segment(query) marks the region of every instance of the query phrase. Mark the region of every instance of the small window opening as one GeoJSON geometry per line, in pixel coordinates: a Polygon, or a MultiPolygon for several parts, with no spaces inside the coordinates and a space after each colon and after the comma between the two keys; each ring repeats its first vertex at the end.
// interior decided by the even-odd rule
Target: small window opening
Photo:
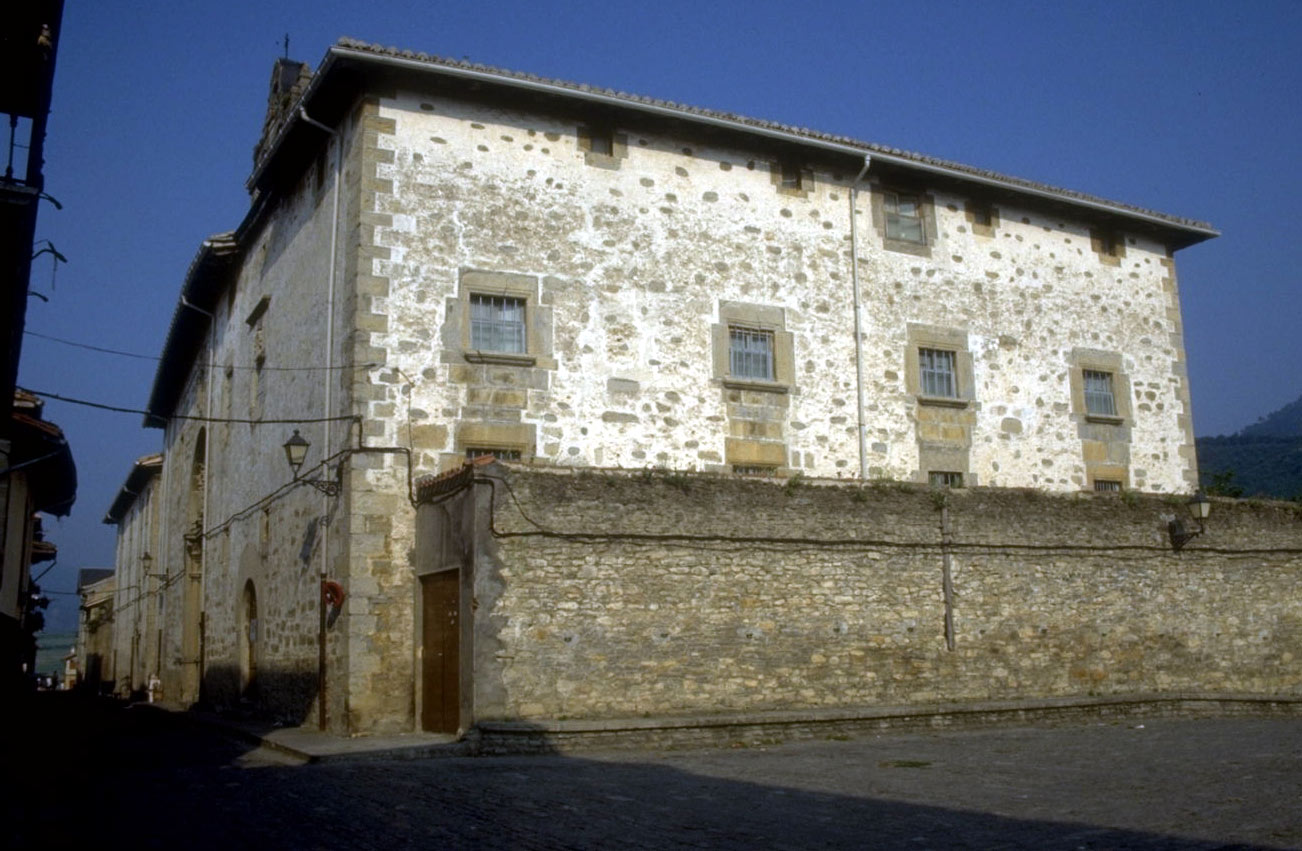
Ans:
{"type": "Polygon", "coordinates": [[[961,472],[945,471],[931,471],[928,475],[928,482],[931,487],[936,488],[963,488],[963,475],[961,472]]]}
{"type": "Polygon", "coordinates": [[[916,194],[896,192],[885,192],[883,201],[886,221],[886,235],[887,239],[920,244],[926,244],[926,236],[922,216],[921,198],[916,194]]]}
{"type": "Polygon", "coordinates": [[[1084,391],[1086,410],[1087,414],[1105,416],[1117,416],[1117,411],[1112,380],[1112,374],[1109,372],[1085,369],[1083,373],[1084,391]]]}
{"type": "Polygon", "coordinates": [[[466,448],[465,456],[469,462],[482,457],[490,457],[500,461],[519,462],[523,457],[520,449],[511,449],[476,447],[466,448]]]}
{"type": "Polygon", "coordinates": [[[919,349],[920,373],[922,395],[931,397],[954,398],[958,397],[955,369],[955,352],[946,350],[919,349]]]}
{"type": "Polygon", "coordinates": [[[991,204],[984,202],[971,202],[968,206],[968,211],[971,216],[971,220],[973,225],[981,227],[991,227],[993,219],[991,204]]]}
{"type": "Polygon", "coordinates": [[[1097,492],[1120,492],[1122,489],[1122,483],[1118,480],[1095,479],[1094,484],[1094,490],[1097,492]]]}
{"type": "Polygon", "coordinates": [[[730,340],[730,376],[737,378],[771,381],[775,379],[773,363],[773,331],[734,326],[729,326],[730,340]]]}
{"type": "Polygon", "coordinates": [[[770,465],[754,465],[734,464],[732,470],[734,474],[743,476],[760,477],[771,477],[776,474],[777,468],[770,465]]]}
{"type": "Polygon", "coordinates": [[[614,143],[613,132],[608,129],[591,129],[589,139],[589,149],[591,153],[608,156],[613,156],[614,152],[614,143]]]}
{"type": "Polygon", "coordinates": [[[513,297],[472,294],[470,298],[471,316],[471,346],[473,350],[522,354],[526,352],[525,309],[525,299],[513,297]]]}
{"type": "Polygon", "coordinates": [[[802,178],[801,169],[796,164],[790,163],[782,163],[780,166],[780,187],[783,189],[797,191],[802,190],[802,178]]]}

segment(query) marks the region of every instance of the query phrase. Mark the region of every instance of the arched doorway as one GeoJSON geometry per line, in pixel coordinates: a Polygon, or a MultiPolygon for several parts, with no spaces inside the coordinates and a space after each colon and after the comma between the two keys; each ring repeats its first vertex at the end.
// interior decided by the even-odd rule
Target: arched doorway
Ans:
{"type": "Polygon", "coordinates": [[[259,638],[259,626],[256,591],[253,581],[249,579],[244,585],[240,607],[239,648],[240,674],[240,687],[242,695],[249,695],[253,690],[256,683],[257,665],[257,646],[259,638]]]}

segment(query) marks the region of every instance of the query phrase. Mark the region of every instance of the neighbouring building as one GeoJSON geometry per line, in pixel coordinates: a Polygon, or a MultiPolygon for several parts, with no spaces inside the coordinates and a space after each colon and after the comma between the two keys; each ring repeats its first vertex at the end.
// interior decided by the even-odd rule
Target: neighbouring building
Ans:
{"type": "Polygon", "coordinates": [[[157,478],[163,463],[162,455],[154,454],[138,458],[105,516],[103,523],[117,526],[116,577],[114,608],[113,648],[117,664],[115,689],[122,695],[143,695],[147,689],[150,679],[158,674],[162,632],[162,607],[166,599],[161,574],[153,569],[153,553],[158,551],[158,501],[155,497],[157,478]]]}
{"type": "Polygon", "coordinates": [[[117,582],[113,569],[83,568],[78,573],[77,590],[80,600],[77,640],[74,652],[78,668],[76,681],[81,688],[100,693],[112,694],[116,688],[117,660],[114,645],[115,616],[114,607],[117,582]]]}
{"type": "Polygon", "coordinates": [[[0,543],[0,648],[4,651],[0,676],[5,694],[13,694],[33,668],[36,647],[34,636],[43,623],[43,601],[31,574],[31,565],[54,560],[57,551],[53,543],[45,539],[40,513],[66,517],[75,501],[77,483],[75,464],[61,428],[42,417],[43,400],[19,389],[12,394],[12,409],[8,417],[5,464],[0,476],[0,520],[4,520],[0,543]]]}
{"type": "MultiPolygon", "coordinates": [[[[27,483],[40,479],[37,457],[24,454],[23,448],[45,439],[32,431],[48,431],[49,423],[33,426],[30,420],[40,420],[39,411],[16,386],[29,295],[32,260],[48,255],[52,261],[64,259],[51,243],[34,243],[38,210],[42,203],[59,203],[44,192],[44,146],[62,18],[63,0],[35,0],[6,6],[0,31],[0,112],[7,117],[4,169],[0,176],[0,472],[0,600],[0,698],[12,696],[24,681],[24,665],[29,672],[35,651],[31,628],[40,615],[30,610],[29,546],[33,511],[45,510],[30,503],[27,483]]],[[[57,491],[65,485],[55,473],[50,488],[57,491]]],[[[64,460],[71,470],[71,455],[64,460]]]]}
{"type": "MultiPolygon", "coordinates": [[[[1091,609],[1075,597],[1089,582],[1059,588],[1043,629],[1061,643],[1037,662],[1064,675],[991,673],[989,642],[1040,629],[1012,612],[1027,597],[1031,557],[1016,549],[985,562],[997,574],[979,595],[956,574],[943,631],[931,616],[940,535],[927,484],[997,494],[1003,520],[977,535],[986,547],[1039,531],[1031,517],[1061,518],[1063,499],[1105,502],[1088,530],[1103,531],[1131,501],[1093,491],[1143,493],[1151,509],[1192,490],[1197,477],[1174,252],[1217,235],[1209,225],[915,154],[753,119],[344,40],[331,47],[318,70],[277,60],[263,133],[255,148],[249,213],[235,229],[204,241],[186,274],[150,397],[147,425],[162,429],[162,467],[150,466],[148,492],[128,486],[108,514],[120,529],[119,578],[130,567],[147,596],[131,641],[133,688],[155,660],[169,701],[252,704],[341,733],[464,728],[487,720],[603,717],[732,709],[809,709],[898,700],[1056,694],[1161,685],[1145,671],[1126,686],[1095,674],[1112,644],[1050,629],[1091,609]],[[847,483],[845,502],[821,495],[802,520],[782,515],[807,482],[847,483]],[[685,555],[681,534],[700,527],[711,543],[685,555]],[[990,604],[979,627],[961,607],[977,598],[990,604]],[[817,551],[787,560],[798,539],[817,551]],[[818,529],[844,527],[823,546],[818,529]]],[[[1149,509],[1120,546],[1148,551],[1174,571],[1164,528],[1149,509]]],[[[1106,617],[1135,617],[1120,591],[1106,617]]]]}

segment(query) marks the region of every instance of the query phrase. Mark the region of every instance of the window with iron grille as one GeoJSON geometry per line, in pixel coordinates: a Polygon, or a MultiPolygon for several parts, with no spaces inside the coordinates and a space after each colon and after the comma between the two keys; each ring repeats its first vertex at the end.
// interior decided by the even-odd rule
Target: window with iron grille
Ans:
{"type": "Polygon", "coordinates": [[[1085,369],[1083,373],[1084,395],[1086,410],[1087,414],[1105,416],[1117,416],[1117,409],[1113,389],[1112,374],[1108,372],[1085,369]]]}
{"type": "Polygon", "coordinates": [[[734,474],[746,476],[768,477],[776,474],[776,467],[765,465],[752,465],[734,464],[732,468],[734,474]]]}
{"type": "Polygon", "coordinates": [[[471,348],[474,350],[526,354],[525,300],[517,297],[470,294],[471,318],[471,348]]]}
{"type": "Polygon", "coordinates": [[[522,452],[518,449],[484,448],[467,448],[465,452],[466,459],[472,461],[478,458],[485,457],[491,457],[503,461],[512,461],[517,462],[521,460],[522,452]]]}
{"type": "Polygon", "coordinates": [[[920,383],[922,395],[936,397],[957,398],[958,394],[955,371],[955,355],[954,351],[919,348],[920,383]]]}
{"type": "Polygon", "coordinates": [[[928,482],[931,487],[940,488],[963,488],[963,475],[961,472],[943,471],[931,471],[928,475],[928,482]]]}
{"type": "Polygon", "coordinates": [[[771,381],[775,379],[773,364],[773,331],[733,326],[729,326],[729,363],[730,375],[735,378],[753,379],[771,381]]]}
{"type": "Polygon", "coordinates": [[[922,244],[926,243],[925,227],[923,223],[921,199],[918,195],[888,191],[884,193],[883,203],[886,223],[886,239],[922,244]]]}
{"type": "Polygon", "coordinates": [[[1096,479],[1094,482],[1094,490],[1098,492],[1120,492],[1122,489],[1122,483],[1117,480],[1096,479]]]}

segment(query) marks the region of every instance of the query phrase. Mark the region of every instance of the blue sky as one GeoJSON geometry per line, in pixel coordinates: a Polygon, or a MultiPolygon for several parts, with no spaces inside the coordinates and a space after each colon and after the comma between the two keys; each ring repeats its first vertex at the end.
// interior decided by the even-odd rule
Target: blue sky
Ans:
{"type": "MultiPolygon", "coordinates": [[[[48,255],[34,266],[32,288],[50,301],[29,300],[28,331],[153,357],[161,347],[185,270],[203,237],[238,225],[248,205],[244,184],[264,113],[270,68],[288,32],[292,57],[317,65],[330,43],[345,36],[765,118],[917,151],[1208,222],[1225,235],[1177,254],[1198,435],[1230,433],[1301,395],[1296,204],[1302,193],[1298,156],[1302,94],[1302,2],[1055,3],[659,2],[653,4],[510,2],[229,2],[209,4],[67,0],[47,149],[47,189],[65,208],[43,207],[36,238],[50,239],[69,260],[52,278],[48,255]]],[[[66,429],[82,480],[73,516],[47,527],[61,554],[44,587],[71,591],[78,567],[112,565],[115,530],[99,522],[135,458],[161,448],[161,432],[141,429],[140,418],[50,401],[45,414],[66,429]]],[[[25,342],[19,383],[30,388],[126,407],[144,407],[154,372],[153,361],[92,352],[29,335],[25,342]]],[[[73,598],[58,596],[53,626],[75,617],[73,598]]]]}

